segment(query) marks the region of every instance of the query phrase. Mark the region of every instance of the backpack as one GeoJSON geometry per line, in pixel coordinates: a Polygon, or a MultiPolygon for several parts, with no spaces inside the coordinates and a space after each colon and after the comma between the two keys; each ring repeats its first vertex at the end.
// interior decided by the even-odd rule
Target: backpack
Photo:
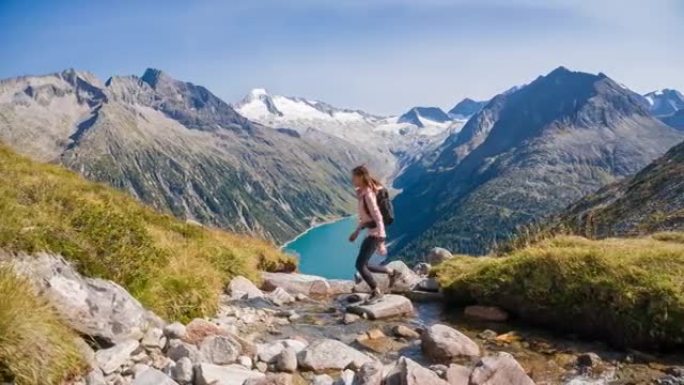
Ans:
{"type": "MultiPolygon", "coordinates": [[[[387,189],[383,188],[376,192],[376,199],[377,205],[380,211],[383,218],[383,223],[387,226],[392,224],[394,220],[394,215],[392,203],[388,193],[387,189]]],[[[364,198],[363,202],[366,213],[370,216],[370,211],[364,198]]]]}

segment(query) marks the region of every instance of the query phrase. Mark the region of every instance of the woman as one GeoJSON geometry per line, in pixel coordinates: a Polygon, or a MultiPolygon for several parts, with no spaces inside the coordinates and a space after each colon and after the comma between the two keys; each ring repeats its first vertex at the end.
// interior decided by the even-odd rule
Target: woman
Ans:
{"type": "Polygon", "coordinates": [[[357,209],[359,219],[357,228],[349,237],[350,242],[354,242],[364,228],[368,229],[367,236],[362,242],[356,262],[356,268],[364,280],[372,290],[370,300],[375,300],[381,298],[383,294],[380,290],[371,272],[386,274],[390,275],[390,287],[393,282],[397,272],[384,266],[375,266],[368,264],[372,256],[377,250],[381,255],[386,255],[385,241],[386,237],[382,214],[377,204],[376,193],[384,187],[372,176],[366,166],[358,166],[352,170],[352,183],[355,188],[358,200],[357,209]]]}

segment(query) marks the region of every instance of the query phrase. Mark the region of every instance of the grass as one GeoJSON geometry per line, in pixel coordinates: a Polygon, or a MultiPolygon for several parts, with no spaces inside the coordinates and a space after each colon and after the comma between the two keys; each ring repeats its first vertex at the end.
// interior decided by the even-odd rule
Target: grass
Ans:
{"type": "Polygon", "coordinates": [[[565,332],[579,333],[588,337],[603,339],[617,346],[656,349],[678,348],[684,345],[684,244],[684,232],[667,232],[641,238],[592,240],[575,236],[558,235],[512,251],[501,257],[479,257],[459,256],[437,267],[435,273],[451,301],[459,305],[482,304],[499,306],[527,321],[565,332]]]}
{"type": "Polygon", "coordinates": [[[81,371],[86,366],[74,342],[77,336],[64,325],[49,305],[35,294],[27,282],[16,277],[10,268],[0,268],[0,339],[0,382],[15,383],[19,385],[31,385],[58,384],[81,371]]]}
{"type": "Polygon", "coordinates": [[[168,320],[184,321],[212,313],[218,304],[218,296],[226,283],[236,275],[243,275],[253,280],[259,280],[259,269],[294,268],[294,260],[278,250],[271,244],[262,240],[190,224],[156,212],[123,193],[103,185],[87,181],[76,174],[60,167],[33,162],[0,145],[0,180],[7,181],[0,185],[0,248],[6,251],[31,253],[45,251],[60,254],[74,262],[82,274],[113,280],[124,286],[146,306],[168,320]]]}

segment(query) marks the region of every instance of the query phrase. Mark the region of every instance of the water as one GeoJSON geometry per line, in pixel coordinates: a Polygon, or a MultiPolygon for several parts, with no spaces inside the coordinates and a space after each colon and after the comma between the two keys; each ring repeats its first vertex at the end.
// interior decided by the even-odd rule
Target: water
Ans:
{"type": "Polygon", "coordinates": [[[363,232],[354,243],[348,242],[348,237],[354,230],[357,224],[357,217],[351,216],[333,222],[314,227],[283,246],[283,250],[299,257],[299,268],[302,273],[316,275],[331,279],[353,279],[355,272],[355,260],[364,235],[363,232]]]}

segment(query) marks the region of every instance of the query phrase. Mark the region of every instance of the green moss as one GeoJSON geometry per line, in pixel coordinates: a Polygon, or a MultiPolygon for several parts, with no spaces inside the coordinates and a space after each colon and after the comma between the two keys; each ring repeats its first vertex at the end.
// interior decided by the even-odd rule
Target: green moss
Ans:
{"type": "Polygon", "coordinates": [[[459,305],[478,303],[499,306],[529,321],[563,331],[580,333],[591,337],[604,339],[616,345],[655,348],[669,348],[684,345],[684,245],[681,241],[682,233],[667,233],[645,238],[592,240],[569,236],[557,236],[511,252],[503,257],[475,257],[461,256],[439,266],[435,272],[446,291],[448,298],[459,305]]]}

